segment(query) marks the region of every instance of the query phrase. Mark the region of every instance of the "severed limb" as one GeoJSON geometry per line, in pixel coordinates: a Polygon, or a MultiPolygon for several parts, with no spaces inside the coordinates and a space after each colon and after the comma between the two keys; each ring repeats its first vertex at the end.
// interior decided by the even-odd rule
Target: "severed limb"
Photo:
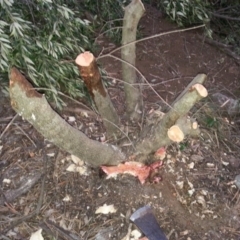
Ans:
{"type": "Polygon", "coordinates": [[[183,118],[178,119],[175,125],[168,129],[168,133],[167,131],[168,138],[174,142],[179,142],[183,141],[183,140],[186,135],[195,136],[199,135],[200,132],[198,127],[198,123],[193,119],[187,117],[183,117],[183,118]]]}
{"type": "Polygon", "coordinates": [[[160,147],[167,146],[172,143],[173,139],[169,138],[168,132],[172,126],[177,125],[173,129],[174,134],[169,136],[176,135],[176,130],[178,133],[177,142],[183,140],[184,136],[191,133],[195,134],[198,132],[197,127],[195,122],[190,128],[191,123],[186,129],[175,124],[179,121],[185,121],[183,120],[178,120],[185,117],[193,106],[200,100],[208,95],[206,88],[202,84],[198,83],[194,83],[193,85],[188,86],[187,90],[183,91],[186,93],[180,97],[178,101],[174,103],[171,109],[165,114],[160,122],[153,126],[145,132],[148,132],[147,136],[143,139],[138,142],[136,147],[137,151],[137,154],[143,155],[142,159],[151,153],[155,151],[160,147]]]}
{"type": "Polygon", "coordinates": [[[16,112],[33,125],[35,129],[43,135],[47,139],[63,150],[80,158],[87,163],[93,166],[109,165],[113,165],[117,164],[125,159],[125,155],[120,150],[120,149],[112,145],[98,142],[90,139],[84,134],[71,126],[54,111],[50,106],[44,96],[35,91],[31,85],[21,73],[16,68],[12,68],[10,72],[10,91],[11,105],[16,112]]]}
{"type": "Polygon", "coordinates": [[[78,66],[80,74],[86,86],[96,105],[99,112],[102,117],[104,126],[105,126],[108,136],[117,135],[119,134],[119,129],[120,121],[115,109],[114,108],[110,98],[102,82],[101,77],[95,58],[92,53],[87,51],[78,55],[75,61],[78,66]]]}

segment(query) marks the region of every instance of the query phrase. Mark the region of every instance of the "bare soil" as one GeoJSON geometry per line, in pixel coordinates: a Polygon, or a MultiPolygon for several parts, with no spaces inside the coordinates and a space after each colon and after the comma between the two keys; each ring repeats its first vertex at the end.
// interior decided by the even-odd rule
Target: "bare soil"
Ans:
{"type": "MultiPolygon", "coordinates": [[[[72,162],[71,157],[54,146],[37,133],[33,127],[14,113],[7,98],[2,95],[0,109],[0,127],[1,131],[0,154],[0,182],[1,186],[0,205],[0,239],[28,239],[32,232],[42,227],[44,239],[87,239],[106,240],[111,239],[122,240],[129,230],[137,228],[130,223],[129,217],[137,209],[145,205],[150,205],[161,227],[170,240],[187,239],[200,239],[213,240],[217,239],[234,240],[240,239],[240,192],[234,183],[235,176],[240,174],[240,138],[239,121],[237,117],[231,118],[216,109],[209,108],[210,98],[197,105],[189,114],[199,121],[202,135],[197,139],[187,138],[181,145],[173,144],[167,148],[167,156],[164,161],[164,167],[158,170],[163,179],[159,184],[146,183],[142,186],[136,178],[128,175],[119,176],[115,179],[109,179],[98,169],[88,168],[88,176],[65,171],[72,162]],[[96,209],[104,204],[114,204],[118,212],[109,214],[95,214],[96,209]],[[37,181],[32,188],[25,182],[26,193],[18,196],[19,188],[29,176],[37,181]],[[12,201],[6,201],[6,196],[12,197],[12,201]]],[[[223,92],[234,98],[239,98],[240,86],[240,69],[233,59],[201,40],[203,33],[202,29],[166,35],[142,42],[137,44],[137,67],[149,82],[142,82],[143,95],[145,104],[145,117],[152,111],[163,110],[166,101],[169,105],[198,73],[205,73],[209,76],[205,85],[210,95],[216,92],[223,92]]],[[[67,107],[60,114],[71,124],[93,139],[104,141],[104,133],[100,118],[96,118],[93,111],[69,101],[67,107]]],[[[124,99],[121,80],[121,62],[108,57],[102,59],[101,63],[108,73],[109,92],[119,113],[124,114],[124,99]]],[[[142,38],[178,28],[162,16],[161,12],[147,5],[147,12],[140,24],[142,38]]],[[[100,38],[99,42],[104,49],[103,54],[108,52],[117,46],[104,38],[100,38]]]]}

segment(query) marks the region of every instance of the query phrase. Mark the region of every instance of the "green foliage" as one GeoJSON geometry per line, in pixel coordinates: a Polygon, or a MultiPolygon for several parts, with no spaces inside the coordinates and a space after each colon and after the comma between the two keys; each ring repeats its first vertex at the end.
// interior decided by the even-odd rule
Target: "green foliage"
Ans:
{"type": "Polygon", "coordinates": [[[224,43],[230,46],[231,46],[233,51],[240,55],[240,19],[239,17],[240,7],[239,1],[229,1],[225,0],[225,1],[221,0],[217,5],[214,6],[215,12],[212,14],[211,25],[214,30],[220,37],[224,43]]]}
{"type": "Polygon", "coordinates": [[[239,16],[240,8],[239,0],[221,0],[217,1],[205,0],[144,0],[144,2],[149,2],[156,6],[165,12],[171,20],[175,22],[180,26],[186,27],[193,24],[197,24],[204,23],[206,27],[205,29],[208,36],[212,36],[212,33],[216,33],[220,37],[221,41],[231,46],[233,51],[238,54],[240,54],[240,20],[239,16]]]}
{"type": "Polygon", "coordinates": [[[96,1],[88,0],[83,0],[84,8],[92,14],[97,21],[100,26],[101,26],[101,30],[100,34],[103,33],[117,43],[121,42],[122,25],[122,21],[124,14],[124,7],[129,4],[132,0],[94,0],[96,1]]]}
{"type": "Polygon", "coordinates": [[[207,13],[207,8],[209,5],[208,1],[196,0],[164,0],[162,4],[164,10],[169,17],[180,26],[187,26],[193,24],[201,23],[206,22],[209,18],[208,11],[207,13]]]}
{"type": "Polygon", "coordinates": [[[82,86],[77,68],[72,60],[85,49],[91,47],[88,37],[90,30],[89,22],[80,18],[81,14],[77,9],[76,1],[72,0],[54,0],[40,0],[36,1],[32,0],[0,0],[0,66],[0,79],[6,79],[9,70],[13,65],[20,69],[32,82],[35,87],[44,88],[44,92],[55,100],[57,106],[61,106],[62,102],[58,96],[57,91],[61,90],[74,97],[82,95],[82,86]]]}
{"type": "Polygon", "coordinates": [[[179,149],[180,151],[184,151],[188,146],[189,145],[187,141],[179,143],[179,149]]]}
{"type": "Polygon", "coordinates": [[[205,120],[205,123],[208,128],[216,128],[218,124],[217,120],[215,120],[217,119],[213,117],[207,116],[205,120]]]}

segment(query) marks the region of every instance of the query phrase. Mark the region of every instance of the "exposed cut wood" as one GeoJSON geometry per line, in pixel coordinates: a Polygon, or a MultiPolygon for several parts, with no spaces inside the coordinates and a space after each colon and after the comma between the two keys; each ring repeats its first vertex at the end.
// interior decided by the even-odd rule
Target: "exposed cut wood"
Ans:
{"type": "Polygon", "coordinates": [[[168,131],[168,135],[169,139],[170,139],[175,142],[181,142],[184,138],[184,134],[180,128],[179,126],[175,125],[171,127],[168,131]]]}
{"type": "Polygon", "coordinates": [[[172,107],[188,90],[189,92],[189,90],[194,84],[198,83],[203,84],[207,78],[207,75],[205,74],[198,74],[187,86],[181,94],[176,98],[172,104],[172,107]]]}
{"type": "MultiPolygon", "coordinates": [[[[139,141],[136,147],[139,154],[145,156],[155,151],[160,147],[164,146],[168,146],[172,141],[168,136],[168,131],[172,126],[177,125],[182,131],[184,136],[188,135],[187,134],[196,136],[199,132],[198,128],[193,130],[192,125],[192,120],[187,120],[186,116],[192,107],[205,96],[207,95],[205,89],[201,87],[199,91],[199,85],[193,84],[197,86],[190,89],[184,90],[184,94],[182,94],[178,101],[174,103],[172,107],[164,116],[161,121],[146,131],[144,131],[148,133],[147,136],[139,141]]],[[[205,80],[205,75],[202,75],[204,80],[205,80]]],[[[181,133],[179,140],[182,138],[183,140],[181,133]]]]}
{"type": "Polygon", "coordinates": [[[115,109],[107,92],[102,82],[101,77],[95,58],[92,53],[87,51],[78,55],[75,61],[78,66],[81,76],[83,80],[86,85],[89,92],[93,98],[99,112],[103,119],[103,123],[106,129],[108,136],[117,135],[119,134],[118,126],[120,125],[120,121],[115,109]]]}
{"type": "Polygon", "coordinates": [[[148,166],[138,162],[133,161],[129,161],[131,162],[122,163],[117,166],[103,166],[101,167],[102,169],[108,176],[107,178],[115,177],[119,174],[129,174],[134,176],[138,178],[142,185],[143,184],[144,184],[146,180],[149,176],[151,172],[152,171],[158,168],[163,166],[163,162],[161,161],[155,162],[149,165],[148,166]]]}
{"type": "Polygon", "coordinates": [[[83,66],[88,66],[93,62],[94,58],[93,54],[88,51],[87,51],[83,53],[79,55],[78,55],[75,61],[77,65],[81,66],[85,67],[83,66]]]}
{"type": "Polygon", "coordinates": [[[94,57],[93,54],[87,51],[78,55],[75,61],[79,68],[80,74],[83,80],[86,85],[88,90],[92,97],[95,97],[93,91],[97,92],[104,97],[106,97],[107,94],[105,89],[103,85],[101,80],[101,76],[96,62],[94,57]]]}
{"type": "Polygon", "coordinates": [[[194,84],[192,87],[192,89],[196,89],[200,96],[203,97],[207,97],[208,95],[208,93],[205,87],[201,84],[197,83],[198,84],[194,84]]]}
{"type": "Polygon", "coordinates": [[[186,135],[197,136],[199,133],[198,125],[196,121],[193,119],[186,116],[185,116],[178,119],[175,125],[172,126],[168,131],[168,138],[175,142],[179,142],[183,141],[183,140],[186,135]]]}

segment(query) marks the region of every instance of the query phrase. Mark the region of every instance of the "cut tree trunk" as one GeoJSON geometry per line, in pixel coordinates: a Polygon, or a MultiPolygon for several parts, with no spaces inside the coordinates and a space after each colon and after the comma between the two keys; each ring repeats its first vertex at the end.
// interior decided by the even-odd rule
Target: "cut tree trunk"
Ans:
{"type": "Polygon", "coordinates": [[[142,97],[140,89],[137,85],[137,79],[135,67],[136,55],[135,51],[136,47],[135,40],[136,42],[136,35],[138,23],[140,19],[145,11],[145,9],[141,1],[142,0],[132,0],[130,4],[125,8],[125,12],[123,22],[122,39],[122,43],[121,56],[123,61],[122,64],[122,77],[125,82],[124,87],[126,102],[126,111],[129,118],[136,121],[140,119],[142,111],[142,97]]]}
{"type": "Polygon", "coordinates": [[[80,74],[91,96],[92,96],[98,110],[103,120],[103,123],[106,129],[107,136],[119,135],[119,129],[120,121],[118,116],[115,110],[108,94],[102,82],[101,77],[95,58],[92,53],[88,52],[84,52],[79,55],[78,56],[75,61],[79,68],[80,74]]]}
{"type": "Polygon", "coordinates": [[[125,160],[125,155],[115,146],[108,144],[104,144],[90,139],[81,132],[71,126],[60,117],[49,105],[44,96],[35,91],[31,85],[21,73],[16,68],[12,68],[10,72],[10,90],[11,104],[14,110],[21,116],[33,125],[36,130],[42,134],[45,138],[53,143],[60,148],[78,157],[87,163],[93,166],[110,165],[115,165],[125,160]]]}
{"type": "Polygon", "coordinates": [[[188,120],[186,117],[191,108],[200,100],[208,95],[207,91],[203,85],[199,83],[196,83],[196,79],[200,79],[205,80],[207,75],[201,74],[202,76],[195,77],[192,83],[194,84],[189,84],[187,89],[184,90],[184,94],[181,94],[177,102],[175,102],[169,112],[162,117],[161,121],[157,123],[149,129],[143,131],[148,133],[143,139],[141,138],[136,147],[137,151],[137,154],[143,155],[143,159],[150,154],[158,149],[163,146],[167,146],[173,142],[179,142],[183,140],[186,135],[190,135],[194,136],[198,135],[199,131],[196,121],[192,120],[188,120]]]}
{"type": "Polygon", "coordinates": [[[195,120],[187,117],[187,113],[198,101],[207,96],[207,90],[199,83],[190,84],[187,91],[181,97],[163,117],[160,121],[156,122],[152,127],[146,126],[144,130],[147,134],[141,137],[136,144],[136,150],[128,152],[127,157],[118,147],[108,144],[104,144],[90,139],[82,133],[65,122],[49,105],[44,96],[35,91],[31,85],[21,73],[16,68],[12,68],[10,72],[10,90],[11,104],[14,110],[25,119],[31,123],[44,137],[60,148],[80,158],[87,163],[93,166],[110,165],[116,165],[121,162],[127,161],[129,156],[133,154],[138,157],[137,161],[145,161],[149,155],[157,151],[160,147],[164,147],[174,142],[180,142],[188,135],[195,136],[199,134],[198,124],[195,120]]]}

